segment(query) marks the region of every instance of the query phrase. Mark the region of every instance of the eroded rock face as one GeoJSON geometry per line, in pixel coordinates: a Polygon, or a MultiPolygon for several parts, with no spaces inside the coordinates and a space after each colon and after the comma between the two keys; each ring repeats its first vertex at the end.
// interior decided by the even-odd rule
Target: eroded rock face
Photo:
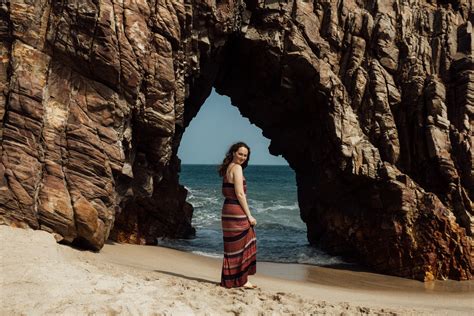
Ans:
{"type": "Polygon", "coordinates": [[[240,1],[64,1],[60,3],[38,0],[31,4],[15,0],[1,6],[0,44],[0,115],[2,122],[0,217],[6,224],[23,225],[54,232],[58,239],[99,250],[108,236],[120,241],[154,244],[157,236],[188,237],[195,233],[191,226],[192,206],[185,202],[186,191],[178,182],[179,160],[176,154],[183,132],[215,86],[219,93],[230,96],[233,104],[271,139],[270,153],[283,155],[295,171],[302,219],[308,224],[308,240],[335,254],[353,257],[380,272],[418,279],[470,279],[473,273],[473,153],[471,148],[474,90],[472,4],[468,1],[333,1],[325,0],[303,1],[254,0],[240,1]]]}

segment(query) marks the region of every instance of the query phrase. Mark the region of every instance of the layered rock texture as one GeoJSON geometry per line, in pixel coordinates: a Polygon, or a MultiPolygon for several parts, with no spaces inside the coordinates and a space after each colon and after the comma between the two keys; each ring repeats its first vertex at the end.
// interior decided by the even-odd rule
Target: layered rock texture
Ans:
{"type": "Polygon", "coordinates": [[[304,0],[220,0],[111,0],[19,1],[0,1],[0,116],[1,120],[0,175],[0,218],[3,223],[52,231],[59,240],[98,250],[108,237],[121,241],[153,244],[159,236],[190,237],[195,233],[190,223],[194,208],[185,201],[186,191],[179,183],[179,159],[176,152],[186,128],[212,90],[230,96],[233,104],[271,139],[270,153],[283,156],[295,171],[302,219],[307,223],[309,241],[329,252],[358,260],[379,272],[422,280],[441,279],[471,279],[474,273],[473,153],[472,136],[474,107],[473,8],[469,0],[436,1],[408,0],[304,0]]]}

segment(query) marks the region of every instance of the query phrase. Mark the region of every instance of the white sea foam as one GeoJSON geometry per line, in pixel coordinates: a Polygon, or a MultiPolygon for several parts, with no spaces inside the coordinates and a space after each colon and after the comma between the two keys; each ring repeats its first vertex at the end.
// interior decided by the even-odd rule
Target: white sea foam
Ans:
{"type": "MultiPolygon", "coordinates": [[[[307,264],[314,265],[331,265],[342,264],[347,263],[339,257],[332,257],[322,252],[317,254],[311,255],[311,256],[305,253],[300,253],[296,257],[291,258],[287,258],[269,255],[270,254],[263,255],[259,252],[259,260],[268,262],[289,263],[307,264]]],[[[207,257],[216,258],[221,258],[223,257],[222,253],[207,252],[195,250],[189,252],[199,255],[207,257]]]]}
{"type": "Polygon", "coordinates": [[[220,211],[219,213],[215,212],[216,213],[202,212],[195,212],[194,216],[193,217],[193,225],[197,228],[205,228],[217,223],[220,223],[220,211]]]}
{"type": "Polygon", "coordinates": [[[298,206],[292,205],[288,206],[288,205],[275,204],[267,207],[258,208],[257,207],[256,212],[261,213],[270,212],[268,211],[273,212],[281,210],[288,211],[299,212],[298,206]]]}
{"type": "Polygon", "coordinates": [[[258,213],[272,212],[280,210],[290,211],[295,212],[299,212],[299,207],[297,202],[289,204],[285,202],[288,202],[283,200],[271,201],[261,201],[250,199],[247,201],[249,202],[249,206],[253,209],[258,213]]]}
{"type": "Polygon", "coordinates": [[[296,259],[297,263],[303,264],[322,265],[331,265],[345,263],[340,257],[333,257],[321,252],[320,253],[309,256],[308,254],[304,253],[299,254],[296,259]]]}
{"type": "Polygon", "coordinates": [[[192,253],[203,256],[207,257],[218,258],[223,258],[223,254],[211,253],[209,253],[201,251],[191,251],[191,253],[192,253]]]}
{"type": "Polygon", "coordinates": [[[215,204],[219,203],[220,204],[222,200],[222,198],[221,197],[217,198],[219,197],[209,197],[203,196],[205,197],[200,197],[202,200],[208,203],[215,204]]]}

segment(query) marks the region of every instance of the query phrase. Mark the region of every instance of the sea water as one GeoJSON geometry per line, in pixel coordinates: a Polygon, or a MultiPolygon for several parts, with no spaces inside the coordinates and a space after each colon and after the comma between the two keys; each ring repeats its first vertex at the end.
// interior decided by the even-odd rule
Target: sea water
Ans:
{"type": "MultiPolygon", "coordinates": [[[[316,248],[309,245],[306,234],[306,225],[301,219],[298,204],[294,171],[288,166],[274,166],[250,165],[243,171],[247,182],[247,199],[252,215],[256,218],[257,222],[255,229],[257,237],[257,257],[259,261],[329,265],[343,263],[340,258],[331,256],[316,248]]],[[[185,240],[158,239],[159,245],[187,251],[207,256],[222,257],[223,247],[223,242],[221,226],[221,211],[224,199],[221,192],[222,178],[217,174],[217,165],[181,165],[180,182],[188,191],[187,201],[194,206],[194,211],[192,224],[196,230],[196,238],[185,240]]]]}

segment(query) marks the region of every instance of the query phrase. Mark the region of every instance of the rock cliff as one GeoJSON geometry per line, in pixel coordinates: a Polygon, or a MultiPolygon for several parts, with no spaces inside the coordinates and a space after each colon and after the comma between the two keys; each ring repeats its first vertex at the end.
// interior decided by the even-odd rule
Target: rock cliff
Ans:
{"type": "Polygon", "coordinates": [[[185,201],[186,191],[179,183],[180,161],[176,154],[183,133],[212,90],[230,96],[233,104],[271,140],[270,153],[283,156],[295,171],[302,219],[307,223],[309,241],[331,253],[351,257],[383,273],[424,280],[451,278],[470,279],[474,272],[473,152],[472,139],[474,98],[473,9],[470,0],[348,0],[344,1],[234,0],[107,0],[23,1],[0,1],[0,114],[1,124],[0,171],[0,218],[3,223],[51,231],[59,241],[99,250],[108,237],[121,241],[154,244],[157,236],[190,237],[195,233],[191,226],[192,206],[185,201]]]}

